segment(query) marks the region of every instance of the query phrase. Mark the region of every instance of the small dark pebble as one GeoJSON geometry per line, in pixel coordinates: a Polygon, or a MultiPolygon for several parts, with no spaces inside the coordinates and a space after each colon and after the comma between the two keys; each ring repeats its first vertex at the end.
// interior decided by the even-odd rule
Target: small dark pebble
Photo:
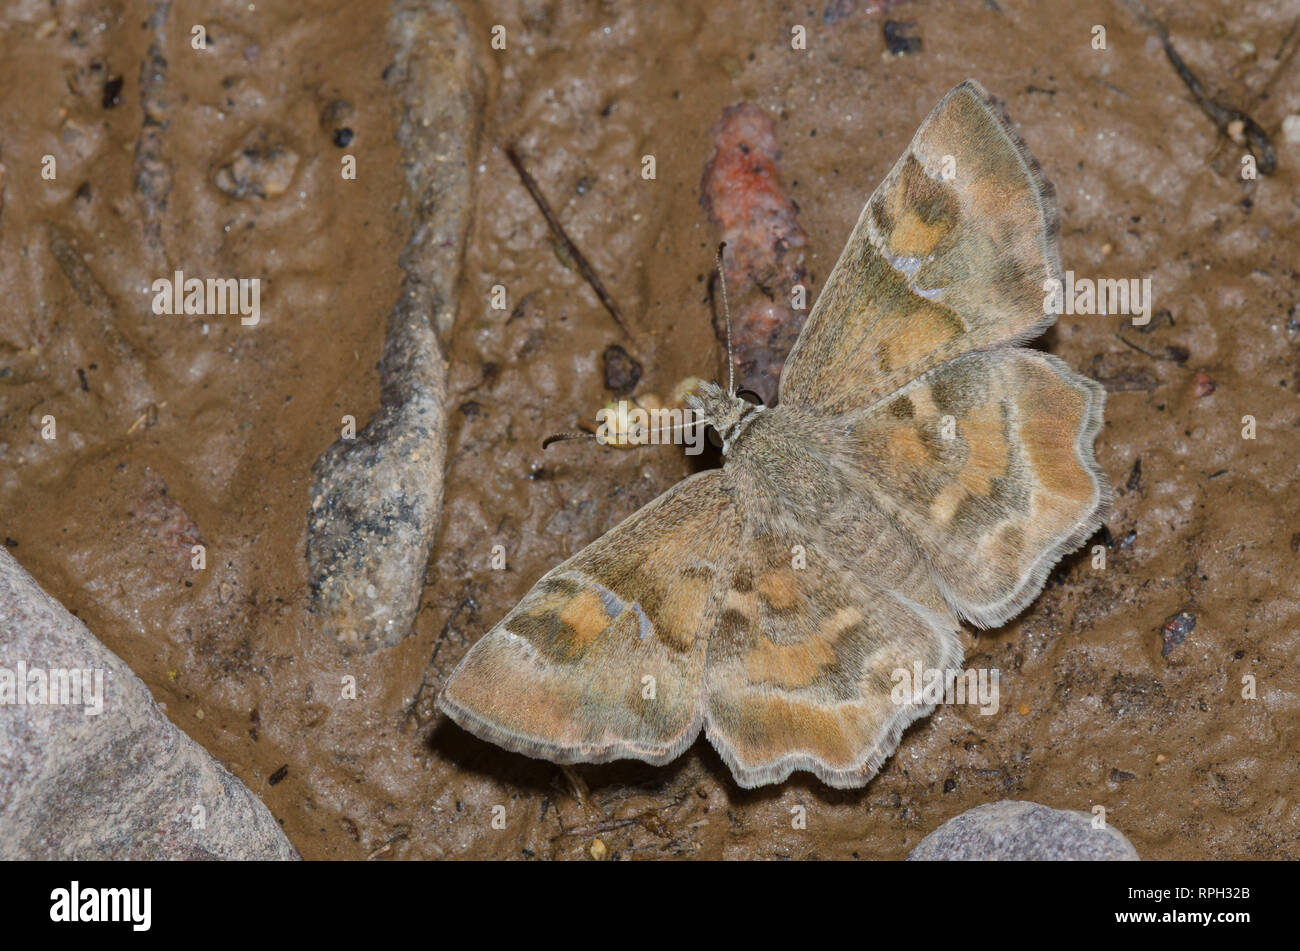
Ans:
{"type": "Polygon", "coordinates": [[[944,781],[943,790],[944,793],[952,793],[956,788],[956,783],[955,779],[949,778],[944,781]]]}
{"type": "Polygon", "coordinates": [[[1235,660],[1240,660],[1244,658],[1245,654],[1245,650],[1236,650],[1233,655],[1235,660]]]}
{"type": "Polygon", "coordinates": [[[458,407],[459,411],[467,418],[471,419],[480,417],[483,412],[481,404],[475,401],[471,400],[463,403],[458,407]]]}
{"type": "Polygon", "coordinates": [[[6,536],[4,540],[5,547],[13,548],[18,547],[19,543],[18,541],[10,537],[6,536]]]}
{"type": "Polygon", "coordinates": [[[271,775],[268,780],[268,784],[272,786],[276,785],[282,781],[287,777],[289,768],[288,764],[284,764],[271,775]]]}
{"type": "Polygon", "coordinates": [[[1137,537],[1137,533],[1135,529],[1131,529],[1123,535],[1120,540],[1120,547],[1123,549],[1127,549],[1133,545],[1137,537]]]}
{"type": "Polygon", "coordinates": [[[335,146],[342,148],[347,147],[353,141],[354,135],[353,130],[348,127],[343,127],[336,130],[333,135],[333,142],[335,146]]]}
{"type": "Polygon", "coordinates": [[[91,188],[89,182],[83,182],[78,187],[75,193],[74,197],[76,200],[87,201],[91,198],[91,188]]]}
{"type": "Polygon", "coordinates": [[[102,103],[103,108],[110,109],[115,107],[121,103],[121,93],[124,82],[123,76],[119,76],[108,79],[105,83],[103,88],[102,103]]]}
{"type": "Polygon", "coordinates": [[[79,379],[79,383],[80,387],[83,392],[89,392],[89,386],[86,374],[83,368],[78,367],[76,371],[79,379]]]}
{"type": "Polygon", "coordinates": [[[1142,466],[1140,456],[1135,461],[1128,477],[1126,484],[1126,488],[1128,492],[1135,492],[1140,491],[1141,487],[1142,466]]]}
{"type": "Polygon", "coordinates": [[[604,352],[603,356],[606,388],[617,394],[630,393],[640,381],[642,374],[642,366],[619,345],[611,344],[604,352]]]}
{"type": "Polygon", "coordinates": [[[1196,623],[1196,616],[1188,611],[1184,610],[1170,617],[1165,623],[1161,632],[1162,642],[1161,657],[1168,656],[1172,650],[1184,642],[1188,634],[1194,630],[1196,623]]]}
{"type": "Polygon", "coordinates": [[[1116,768],[1112,768],[1109,774],[1109,780],[1112,782],[1126,782],[1136,779],[1136,774],[1116,768]]]}
{"type": "Polygon", "coordinates": [[[1300,303],[1291,306],[1288,315],[1288,320],[1286,324],[1286,330],[1290,333],[1300,333],[1300,303]]]}
{"type": "Polygon", "coordinates": [[[891,55],[908,55],[921,52],[922,44],[921,38],[913,34],[916,24],[896,21],[888,20],[883,23],[883,31],[888,51],[891,55]]]}

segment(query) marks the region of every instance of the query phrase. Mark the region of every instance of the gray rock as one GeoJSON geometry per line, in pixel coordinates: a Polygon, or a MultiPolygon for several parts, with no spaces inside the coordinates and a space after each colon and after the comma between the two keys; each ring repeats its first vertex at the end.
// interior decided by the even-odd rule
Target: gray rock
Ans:
{"type": "Polygon", "coordinates": [[[293,859],[299,857],[265,806],[234,775],[165,718],[141,680],[28,575],[6,550],[0,549],[0,859],[293,859]],[[23,704],[17,703],[20,672],[26,688],[23,704]],[[77,671],[80,682],[61,677],[62,671],[77,671]]]}
{"type": "Polygon", "coordinates": [[[1100,830],[1093,827],[1093,816],[1087,812],[1054,809],[1032,802],[1005,800],[972,808],[948,821],[924,838],[910,854],[907,860],[972,860],[1031,861],[1105,860],[1138,861],[1137,851],[1123,834],[1109,825],[1100,830]]]}
{"type": "Polygon", "coordinates": [[[399,262],[405,274],[399,297],[389,316],[383,355],[379,366],[381,407],[362,431],[329,447],[314,464],[307,552],[313,611],[320,616],[325,637],[369,650],[398,643],[411,632],[440,515],[446,447],[445,366],[437,335],[448,330],[457,308],[460,272],[471,207],[470,175],[478,137],[483,82],[463,16],[450,0],[401,0],[391,8],[389,35],[396,54],[390,76],[404,114],[398,132],[408,189],[406,209],[413,231],[399,262]]]}

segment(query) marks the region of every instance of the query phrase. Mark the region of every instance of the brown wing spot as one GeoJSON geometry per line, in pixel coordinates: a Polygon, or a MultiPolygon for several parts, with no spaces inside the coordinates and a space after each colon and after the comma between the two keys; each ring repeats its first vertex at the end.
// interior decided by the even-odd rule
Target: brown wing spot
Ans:
{"type": "Polygon", "coordinates": [[[959,422],[958,429],[968,448],[968,455],[964,465],[958,474],[958,479],[972,494],[987,495],[991,492],[991,480],[995,477],[1006,473],[1010,463],[1010,450],[1000,416],[990,407],[984,407],[970,418],[959,422]]]}
{"type": "Polygon", "coordinates": [[[584,588],[565,605],[559,615],[559,621],[568,628],[567,634],[576,650],[584,650],[602,633],[610,626],[611,619],[598,592],[590,588],[584,588]]]}
{"type": "Polygon", "coordinates": [[[538,592],[543,595],[556,596],[554,600],[547,602],[557,604],[564,599],[573,597],[581,590],[582,586],[578,581],[567,577],[556,576],[544,579],[538,586],[538,592]]]}
{"type": "Polygon", "coordinates": [[[894,228],[890,240],[890,248],[895,254],[923,258],[929,256],[943,239],[952,231],[959,215],[959,205],[951,188],[929,176],[914,155],[909,154],[902,167],[896,203],[894,228]]]}
{"type": "Polygon", "coordinates": [[[1084,394],[1070,387],[1067,393],[1044,394],[1043,404],[1051,407],[1049,412],[1029,414],[1020,419],[1019,433],[1025,456],[1042,489],[1054,495],[1084,504],[1091,499],[1094,487],[1093,478],[1079,461],[1076,447],[1077,433],[1086,410],[1084,394]]]}
{"type": "Polygon", "coordinates": [[[890,341],[892,362],[900,366],[918,364],[929,355],[941,349],[942,345],[958,337],[965,330],[959,319],[951,310],[928,305],[913,309],[904,320],[891,322],[892,337],[890,341]]]}
{"type": "Polygon", "coordinates": [[[740,611],[730,608],[726,608],[719,619],[718,634],[725,640],[738,638],[748,633],[753,621],[745,614],[740,611]]]}
{"type": "Polygon", "coordinates": [[[939,375],[929,383],[929,393],[935,407],[940,413],[958,416],[963,409],[960,388],[951,380],[939,375]]]}
{"type": "Polygon", "coordinates": [[[769,683],[791,690],[807,687],[818,677],[823,669],[837,660],[830,642],[821,638],[803,640],[796,643],[779,645],[764,637],[758,637],[754,646],[745,656],[745,670],[747,679],[752,683],[769,683]]]}
{"type": "Polygon", "coordinates": [[[769,762],[794,750],[811,752],[832,768],[847,768],[854,762],[857,751],[854,739],[861,731],[855,717],[837,709],[800,702],[775,694],[748,695],[725,712],[727,737],[742,762],[754,764],[769,762]]]}
{"type": "Polygon", "coordinates": [[[892,458],[913,466],[920,467],[926,465],[930,458],[931,453],[920,432],[913,428],[900,426],[891,430],[888,435],[889,453],[892,458]]]}
{"type": "Polygon", "coordinates": [[[707,577],[693,576],[683,571],[671,597],[664,600],[659,617],[650,617],[659,639],[679,653],[685,653],[691,649],[700,634],[709,603],[712,586],[707,577]]]}
{"type": "Polygon", "coordinates": [[[885,203],[882,197],[877,196],[870,201],[870,208],[873,224],[877,234],[887,237],[892,231],[894,227],[893,218],[885,207],[885,203]]]}
{"type": "Polygon", "coordinates": [[[778,569],[765,574],[759,579],[758,590],[770,608],[779,612],[787,611],[799,604],[801,599],[799,583],[791,569],[778,569]]]}
{"type": "Polygon", "coordinates": [[[889,403],[887,409],[890,414],[895,418],[900,419],[912,419],[915,415],[915,407],[912,401],[906,396],[900,396],[889,403]]]}

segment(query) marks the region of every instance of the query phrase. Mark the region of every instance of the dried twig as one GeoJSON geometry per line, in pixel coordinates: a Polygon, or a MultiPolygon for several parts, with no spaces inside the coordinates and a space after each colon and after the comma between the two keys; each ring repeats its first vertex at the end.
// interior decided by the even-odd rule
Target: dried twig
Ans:
{"type": "Polygon", "coordinates": [[[1210,96],[1204,85],[1185,63],[1174,48],[1165,26],[1148,11],[1142,0],[1126,0],[1127,4],[1141,22],[1156,33],[1172,66],[1191,92],[1199,107],[1214,123],[1222,135],[1235,141],[1244,140],[1255,156],[1260,174],[1271,175],[1276,169],[1276,153],[1269,136],[1256,120],[1240,109],[1223,103],[1210,96]]]}
{"type": "Polygon", "coordinates": [[[620,328],[629,338],[633,336],[623,320],[620,310],[585,257],[566,233],[541,192],[537,183],[525,167],[514,145],[505,146],[505,153],[553,232],[577,267],[582,277],[591,287],[605,308],[620,328]]]}

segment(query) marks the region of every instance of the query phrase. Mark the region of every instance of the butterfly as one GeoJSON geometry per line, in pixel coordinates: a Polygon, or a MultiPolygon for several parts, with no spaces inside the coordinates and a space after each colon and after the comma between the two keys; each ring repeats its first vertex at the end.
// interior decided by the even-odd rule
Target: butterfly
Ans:
{"type": "Polygon", "coordinates": [[[1043,332],[1056,318],[1043,307],[1043,286],[1061,275],[1055,194],[996,102],[972,79],[952,89],[923,122],[908,149],[872,194],[786,361],[774,406],[756,405],[715,384],[701,384],[689,405],[721,435],[724,465],[683,480],[543,577],[511,612],[471,648],[443,687],[438,705],[461,728],[507,749],[562,764],[631,758],[662,765],[679,756],[703,730],[742,788],[780,782],[799,769],[834,787],[862,787],[895,749],[904,729],[935,706],[921,693],[896,696],[897,670],[960,670],[959,621],[993,628],[1019,613],[1040,593],[1050,568],[1098,529],[1112,493],[1092,448],[1102,424],[1104,390],[1054,356],[1018,346],[1043,332]]]}

